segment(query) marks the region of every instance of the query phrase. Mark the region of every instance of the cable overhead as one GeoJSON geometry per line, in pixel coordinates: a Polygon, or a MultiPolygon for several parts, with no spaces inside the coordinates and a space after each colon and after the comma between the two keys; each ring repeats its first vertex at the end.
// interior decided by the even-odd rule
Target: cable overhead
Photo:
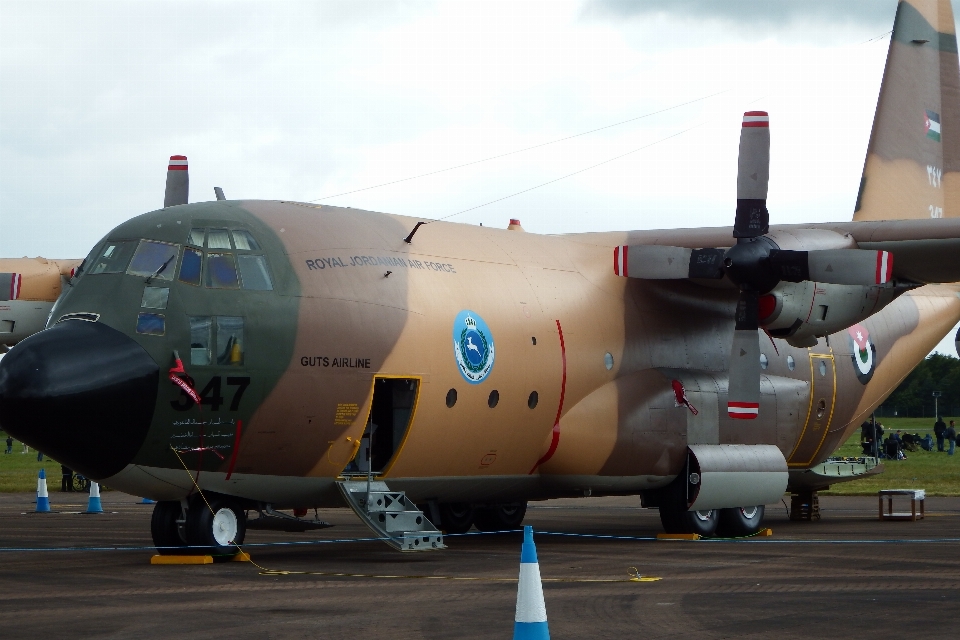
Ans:
{"type": "Polygon", "coordinates": [[[312,203],[404,182],[434,175],[482,163],[547,146],[615,127],[649,117],[691,104],[708,99],[729,91],[729,88],[721,91],[639,116],[584,132],[517,150],[426,173],[336,194],[306,201],[312,203]]]}

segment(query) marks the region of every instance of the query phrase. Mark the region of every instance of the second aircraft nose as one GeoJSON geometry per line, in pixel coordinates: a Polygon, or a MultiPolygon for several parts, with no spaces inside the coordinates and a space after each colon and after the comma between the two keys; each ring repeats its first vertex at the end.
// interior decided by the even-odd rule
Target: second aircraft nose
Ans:
{"type": "Polygon", "coordinates": [[[0,361],[0,426],[11,435],[88,477],[101,479],[119,472],[131,461],[145,439],[152,419],[159,380],[159,367],[144,349],[128,336],[99,322],[68,320],[60,323],[21,342],[0,361]]]}

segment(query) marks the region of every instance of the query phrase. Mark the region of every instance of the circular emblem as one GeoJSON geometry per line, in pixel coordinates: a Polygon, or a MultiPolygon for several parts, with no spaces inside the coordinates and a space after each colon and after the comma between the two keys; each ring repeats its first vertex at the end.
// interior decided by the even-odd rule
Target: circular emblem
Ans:
{"type": "Polygon", "coordinates": [[[454,354],[461,374],[468,383],[479,384],[488,376],[493,367],[495,351],[492,333],[487,325],[479,315],[469,310],[462,310],[456,317],[453,328],[453,336],[454,354]]]}
{"type": "Polygon", "coordinates": [[[860,323],[848,328],[847,331],[851,341],[852,351],[852,358],[858,380],[865,385],[870,381],[875,370],[876,358],[876,348],[869,339],[869,332],[860,323]]]}

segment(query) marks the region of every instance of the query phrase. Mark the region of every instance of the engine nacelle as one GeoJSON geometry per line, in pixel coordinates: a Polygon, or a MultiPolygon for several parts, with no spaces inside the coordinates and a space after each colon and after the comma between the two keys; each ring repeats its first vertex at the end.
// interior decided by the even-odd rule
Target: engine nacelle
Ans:
{"type": "Polygon", "coordinates": [[[902,290],[886,285],[870,286],[840,285],[811,282],[794,283],[782,282],[773,290],[760,298],[759,324],[773,337],[786,338],[789,343],[797,348],[816,345],[817,338],[835,333],[867,318],[889,304],[902,290]]]}

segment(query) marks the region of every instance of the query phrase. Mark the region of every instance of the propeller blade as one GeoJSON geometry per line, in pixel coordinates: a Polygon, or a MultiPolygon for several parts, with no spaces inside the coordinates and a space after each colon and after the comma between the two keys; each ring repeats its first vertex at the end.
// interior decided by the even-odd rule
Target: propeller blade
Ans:
{"type": "Polygon", "coordinates": [[[753,290],[742,290],[738,301],[735,328],[729,366],[728,411],[729,417],[737,419],[756,419],[759,414],[760,388],[760,357],[758,312],[759,296],[758,292],[753,290]]]}
{"type": "Polygon", "coordinates": [[[770,263],[776,270],[781,280],[792,282],[812,281],[844,285],[861,285],[865,286],[885,284],[891,281],[893,269],[893,255],[886,251],[847,249],[834,250],[800,251],[778,250],[770,253],[770,263]]]}
{"type": "Polygon", "coordinates": [[[724,275],[722,264],[724,251],[720,249],[692,249],[681,247],[653,245],[638,245],[632,246],[622,245],[614,249],[614,273],[619,276],[646,279],[685,279],[690,278],[721,279],[724,275]]]}
{"type": "Polygon", "coordinates": [[[768,112],[760,111],[744,112],[739,149],[737,187],[737,206],[733,238],[751,238],[766,234],[769,229],[769,215],[766,205],[769,175],[770,144],[768,112]]]}
{"type": "Polygon", "coordinates": [[[182,155],[175,155],[170,157],[166,182],[164,201],[164,208],[178,205],[187,204],[189,191],[189,181],[187,157],[182,155]]]}

